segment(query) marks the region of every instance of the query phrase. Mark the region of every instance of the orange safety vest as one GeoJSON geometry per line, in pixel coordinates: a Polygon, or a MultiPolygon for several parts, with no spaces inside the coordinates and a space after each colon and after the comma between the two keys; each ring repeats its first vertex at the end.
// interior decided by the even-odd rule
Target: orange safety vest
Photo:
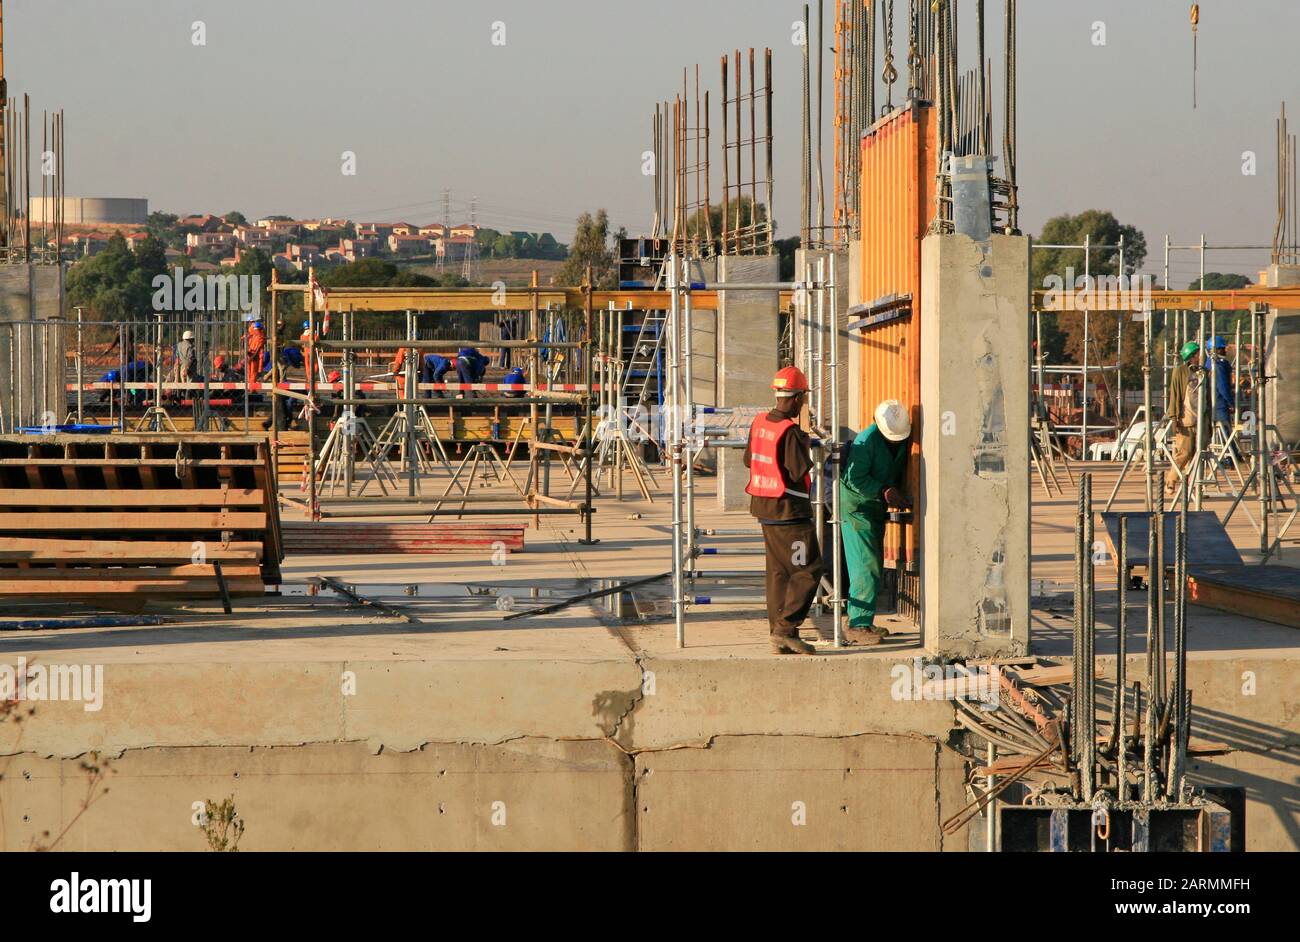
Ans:
{"type": "Polygon", "coordinates": [[[789,419],[773,421],[764,414],[760,414],[754,419],[750,432],[750,479],[745,491],[752,496],[767,498],[779,498],[787,495],[808,498],[812,480],[810,474],[804,475],[804,492],[787,488],[781,469],[778,450],[782,437],[795,423],[789,419]]]}

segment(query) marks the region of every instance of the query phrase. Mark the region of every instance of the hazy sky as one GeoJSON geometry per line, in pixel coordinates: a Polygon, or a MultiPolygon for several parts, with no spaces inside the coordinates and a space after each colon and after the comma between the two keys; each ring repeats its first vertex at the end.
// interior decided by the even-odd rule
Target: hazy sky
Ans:
{"type": "MultiPolygon", "coordinates": [[[[640,168],[655,100],[672,95],[683,66],[698,64],[717,101],[719,54],[737,48],[772,47],[775,73],[776,216],[780,236],[798,233],[800,49],[790,39],[804,4],[783,0],[21,0],[5,4],[5,60],[11,94],[31,93],[34,109],[62,106],[66,113],[70,195],[146,196],[152,209],[426,221],[442,218],[441,190],[453,190],[453,217],[466,218],[470,196],[478,196],[480,224],[551,231],[566,241],[580,210],[603,206],[633,233],[649,228],[651,190],[640,168]],[[339,172],[344,150],[357,154],[356,176],[339,172]],[[193,45],[191,23],[206,24],[206,46],[193,45]],[[492,24],[506,24],[506,45],[492,46],[492,24]]],[[[1274,124],[1280,101],[1289,99],[1300,131],[1299,6],[1294,0],[1209,0],[1201,3],[1199,107],[1193,111],[1189,3],[1178,0],[1020,0],[1019,137],[1022,225],[1032,233],[1056,213],[1103,207],[1145,231],[1157,268],[1166,231],[1178,242],[1269,243],[1275,215],[1274,124]],[[1242,152],[1258,154],[1258,175],[1242,175],[1242,152]],[[1096,22],[1105,23],[1105,46],[1094,45],[1096,22]]],[[[1001,0],[988,0],[996,101],[1001,95],[1001,0]]],[[[1253,270],[1265,260],[1259,255],[1212,256],[1209,270],[1253,270]]],[[[1170,281],[1177,285],[1195,276],[1195,258],[1183,255],[1170,281]]],[[[965,24],[973,26],[974,0],[960,0],[965,24]]],[[[973,63],[973,42],[963,41],[963,68],[973,63]]]]}

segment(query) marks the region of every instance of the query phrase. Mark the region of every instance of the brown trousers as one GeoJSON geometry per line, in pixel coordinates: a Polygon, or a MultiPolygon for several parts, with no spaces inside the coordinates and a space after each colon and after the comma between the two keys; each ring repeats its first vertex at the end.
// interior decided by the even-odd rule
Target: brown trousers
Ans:
{"type": "Polygon", "coordinates": [[[804,520],[780,525],[764,524],[762,528],[766,554],[766,601],[771,634],[775,636],[794,637],[811,608],[823,571],[823,563],[813,520],[804,520]]]}
{"type": "MultiPolygon", "coordinates": [[[[1186,474],[1193,458],[1194,446],[1194,439],[1192,435],[1180,430],[1175,433],[1174,442],[1172,453],[1175,465],[1186,474]]],[[[1172,494],[1176,492],[1179,486],[1180,478],[1178,471],[1171,468],[1165,473],[1165,489],[1167,494],[1172,494]]]]}

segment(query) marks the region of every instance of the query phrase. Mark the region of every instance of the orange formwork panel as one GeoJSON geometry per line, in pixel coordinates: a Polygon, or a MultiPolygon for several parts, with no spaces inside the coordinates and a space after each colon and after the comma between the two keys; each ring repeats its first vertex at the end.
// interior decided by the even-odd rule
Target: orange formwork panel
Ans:
{"type": "MultiPolygon", "coordinates": [[[[907,476],[907,492],[914,497],[920,492],[920,323],[921,241],[935,215],[933,176],[937,138],[933,109],[930,105],[914,102],[887,115],[865,132],[861,144],[861,304],[850,312],[850,324],[861,347],[859,383],[861,414],[870,417],[881,400],[893,398],[903,403],[911,412],[914,430],[907,476]]],[[[885,564],[915,572],[920,522],[915,520],[904,528],[889,527],[885,549],[885,564]]]]}

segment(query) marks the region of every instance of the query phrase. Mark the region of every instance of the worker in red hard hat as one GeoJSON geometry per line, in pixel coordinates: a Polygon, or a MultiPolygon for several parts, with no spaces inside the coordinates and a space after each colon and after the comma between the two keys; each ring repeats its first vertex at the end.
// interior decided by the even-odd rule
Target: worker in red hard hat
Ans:
{"type": "Polygon", "coordinates": [[[816,649],[799,638],[798,631],[810,609],[822,575],[823,564],[810,499],[812,462],[810,438],[797,424],[809,386],[804,373],[793,366],[778,371],[772,385],[776,395],[776,407],[754,418],[743,460],[751,475],[745,491],[751,495],[750,512],[762,525],[766,558],[766,596],[772,648],[778,654],[813,654],[816,649]]]}

